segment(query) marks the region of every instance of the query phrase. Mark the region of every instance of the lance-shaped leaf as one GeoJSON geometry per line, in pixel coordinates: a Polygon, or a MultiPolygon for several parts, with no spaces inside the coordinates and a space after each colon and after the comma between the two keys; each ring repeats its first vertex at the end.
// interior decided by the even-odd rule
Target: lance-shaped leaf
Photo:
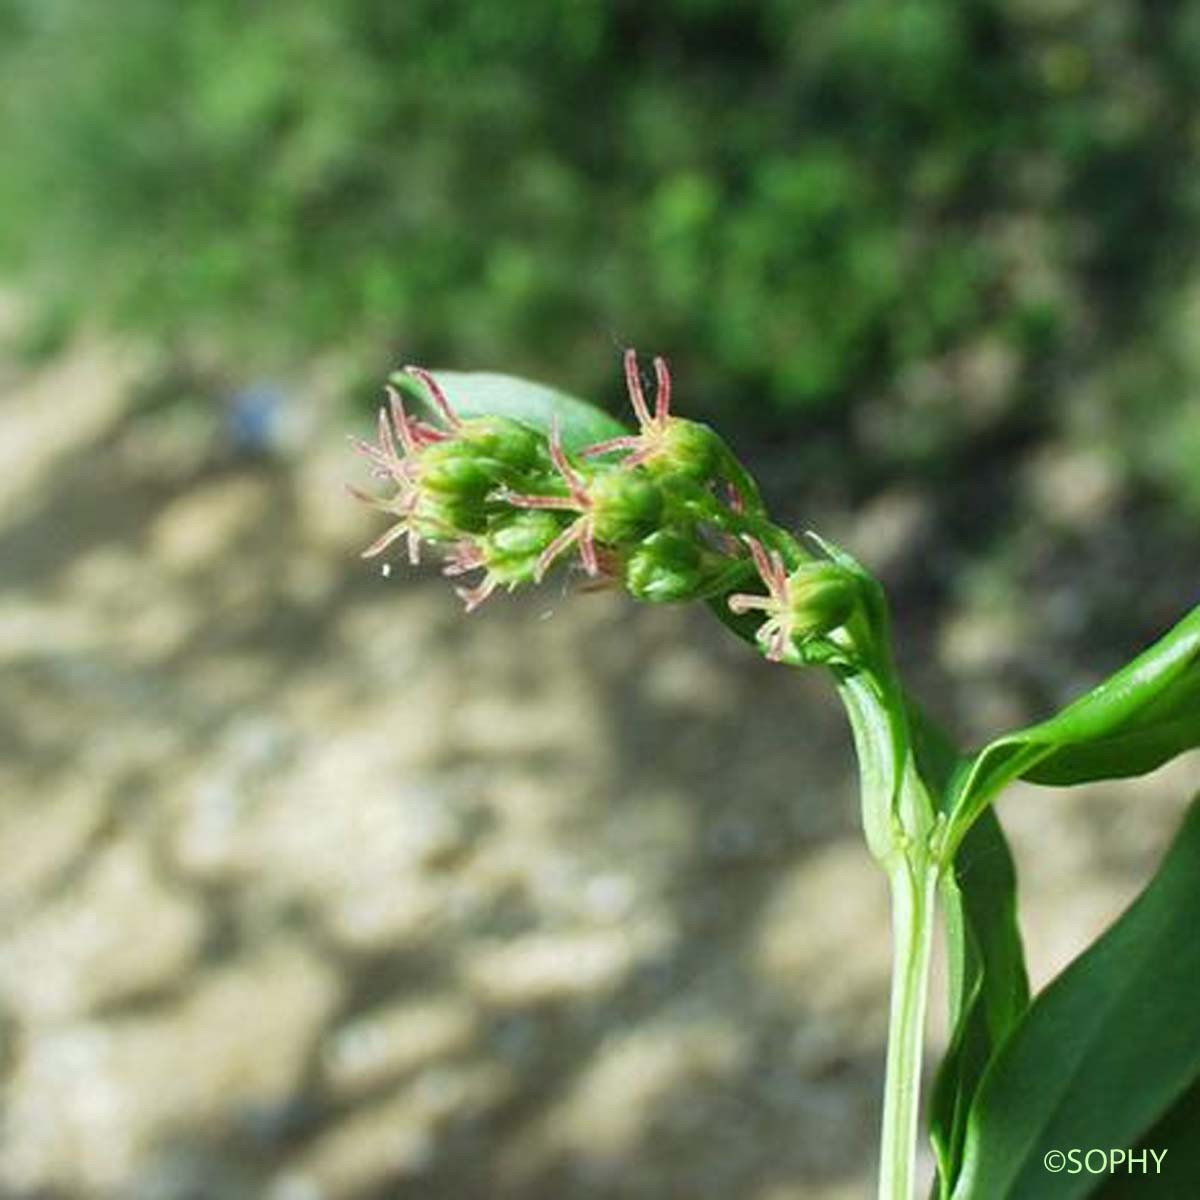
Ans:
{"type": "MultiPolygon", "coordinates": [[[[1066,1200],[1088,1194],[1101,1181],[1087,1171],[1047,1171],[1044,1158],[1051,1150],[1133,1148],[1142,1139],[1151,1147],[1155,1128],[1165,1136],[1177,1136],[1197,1106],[1189,1092],[1200,1075],[1200,1006],[1197,1002],[1200,958],[1200,797],[1196,799],[1158,872],[1127,912],[1037,997],[990,1064],[969,1113],[962,1167],[952,1196],[959,1200],[1066,1200]]],[[[1168,1155],[1162,1180],[1141,1180],[1146,1195],[1196,1196],[1200,1184],[1185,1160],[1173,1176],[1168,1155]]]]}
{"type": "Polygon", "coordinates": [[[960,836],[1006,784],[1019,777],[1044,785],[1060,786],[1144,774],[1185,751],[1200,745],[1200,611],[1198,607],[1161,639],[1116,674],[1048,720],[999,738],[977,753],[960,776],[952,798],[952,818],[960,836]]]}
{"type": "Polygon", "coordinates": [[[1124,1168],[1113,1172],[1109,1181],[1095,1193],[1096,1200],[1129,1200],[1132,1190],[1138,1188],[1152,1200],[1156,1192],[1160,1197],[1175,1194],[1194,1196],[1200,1189],[1200,1104],[1200,1076],[1140,1140],[1130,1151],[1130,1160],[1124,1168]],[[1145,1163],[1145,1175],[1138,1167],[1145,1163]]]}
{"type": "MultiPolygon", "coordinates": [[[[511,418],[547,434],[557,420],[565,448],[575,453],[591,445],[625,435],[630,432],[614,418],[600,408],[542,384],[499,373],[435,370],[430,372],[445,393],[455,412],[464,419],[491,415],[511,418]]],[[[422,385],[404,372],[396,372],[390,378],[391,383],[422,403],[427,401],[422,385]]]]}

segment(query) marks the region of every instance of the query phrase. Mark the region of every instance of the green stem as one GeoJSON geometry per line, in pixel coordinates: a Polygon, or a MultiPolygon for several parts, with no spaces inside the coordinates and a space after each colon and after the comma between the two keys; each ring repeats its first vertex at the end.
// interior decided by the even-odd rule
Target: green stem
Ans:
{"type": "Polygon", "coordinates": [[[913,1200],[915,1181],[915,1167],[924,1035],[938,873],[935,867],[906,857],[895,862],[889,872],[892,901],[893,956],[890,1013],[885,1084],[879,1191],[879,1200],[913,1200]]]}

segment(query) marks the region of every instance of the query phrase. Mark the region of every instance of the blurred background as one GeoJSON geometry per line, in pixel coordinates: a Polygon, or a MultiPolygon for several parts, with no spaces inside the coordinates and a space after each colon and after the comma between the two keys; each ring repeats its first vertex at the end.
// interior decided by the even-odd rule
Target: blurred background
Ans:
{"type": "MultiPolygon", "coordinates": [[[[857,831],[852,759],[842,716],[822,677],[770,668],[696,611],[638,609],[616,596],[569,597],[559,581],[465,617],[437,573],[363,565],[357,552],[379,529],[341,490],[366,474],[342,435],[367,432],[386,372],[401,362],[526,374],[620,410],[619,350],[628,344],[672,359],[680,412],[719,424],[786,521],[842,540],[889,584],[905,672],[930,708],[967,742],[1044,714],[1111,670],[1200,599],[1200,4],[1122,0],[667,0],[331,1],[0,0],[0,1085],[0,1193],[15,1200],[271,1200],[861,1197],[872,1185],[889,955],[885,895],[857,831]]],[[[1187,760],[1146,781],[1060,793],[1018,788],[1001,809],[1018,854],[1033,979],[1044,983],[1120,910],[1149,874],[1200,775],[1187,760]]]]}

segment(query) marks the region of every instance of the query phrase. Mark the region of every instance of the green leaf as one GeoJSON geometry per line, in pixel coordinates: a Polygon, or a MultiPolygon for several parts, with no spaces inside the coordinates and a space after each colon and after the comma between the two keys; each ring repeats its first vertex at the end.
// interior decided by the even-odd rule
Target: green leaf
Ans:
{"type": "Polygon", "coordinates": [[[997,739],[975,755],[955,791],[952,810],[956,827],[965,829],[1006,784],[1019,777],[1041,784],[1059,786],[1147,773],[1180,753],[1200,745],[1200,611],[1198,607],[1151,647],[1116,674],[1048,720],[997,739]]]}
{"type": "Polygon", "coordinates": [[[1161,1161],[1161,1177],[1150,1174],[1130,1177],[1129,1171],[1114,1175],[1096,1194],[1098,1200],[1129,1200],[1130,1195],[1144,1195],[1150,1198],[1182,1194],[1192,1198],[1200,1189],[1200,1151],[1200,1077],[1188,1089],[1139,1141],[1133,1149],[1140,1156],[1142,1151],[1155,1151],[1144,1160],[1150,1169],[1157,1160],[1161,1161]]]}
{"type": "MultiPolygon", "coordinates": [[[[1047,1172],[1043,1159],[1050,1150],[1131,1148],[1162,1119],[1172,1128],[1170,1112],[1200,1076],[1200,1005],[1197,1001],[1200,955],[1200,800],[1198,796],[1159,871],[1129,910],[1038,997],[990,1064],[969,1114],[962,1168],[952,1196],[957,1200],[1072,1200],[1098,1185],[1095,1175],[1047,1172]]],[[[1197,1195],[1196,1177],[1163,1179],[1163,1195],[1197,1195]]]]}
{"type": "MultiPolygon", "coordinates": [[[[490,415],[512,418],[547,434],[557,417],[565,449],[575,452],[602,441],[628,434],[628,430],[602,409],[546,386],[516,377],[497,373],[436,370],[431,373],[443,389],[454,411],[464,419],[490,415]]],[[[389,378],[392,383],[423,403],[427,403],[422,384],[403,372],[396,372],[389,378]]]]}
{"type": "Polygon", "coordinates": [[[940,1195],[949,1196],[961,1164],[969,1107],[990,1059],[1028,1007],[1029,989],[1016,913],[1016,879],[1012,857],[1000,823],[992,810],[986,810],[968,832],[956,854],[952,876],[944,879],[942,888],[949,966],[951,1041],[935,1080],[930,1107],[931,1136],[937,1157],[940,1195]]]}

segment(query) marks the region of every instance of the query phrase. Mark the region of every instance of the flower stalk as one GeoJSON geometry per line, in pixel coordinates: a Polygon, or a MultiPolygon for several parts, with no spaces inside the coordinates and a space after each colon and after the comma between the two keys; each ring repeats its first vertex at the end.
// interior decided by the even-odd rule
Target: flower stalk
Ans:
{"type": "Polygon", "coordinates": [[[901,858],[889,875],[892,910],[892,973],[880,1157],[879,1200],[909,1200],[915,1193],[919,1109],[925,1027],[938,875],[937,868],[901,858]]]}

